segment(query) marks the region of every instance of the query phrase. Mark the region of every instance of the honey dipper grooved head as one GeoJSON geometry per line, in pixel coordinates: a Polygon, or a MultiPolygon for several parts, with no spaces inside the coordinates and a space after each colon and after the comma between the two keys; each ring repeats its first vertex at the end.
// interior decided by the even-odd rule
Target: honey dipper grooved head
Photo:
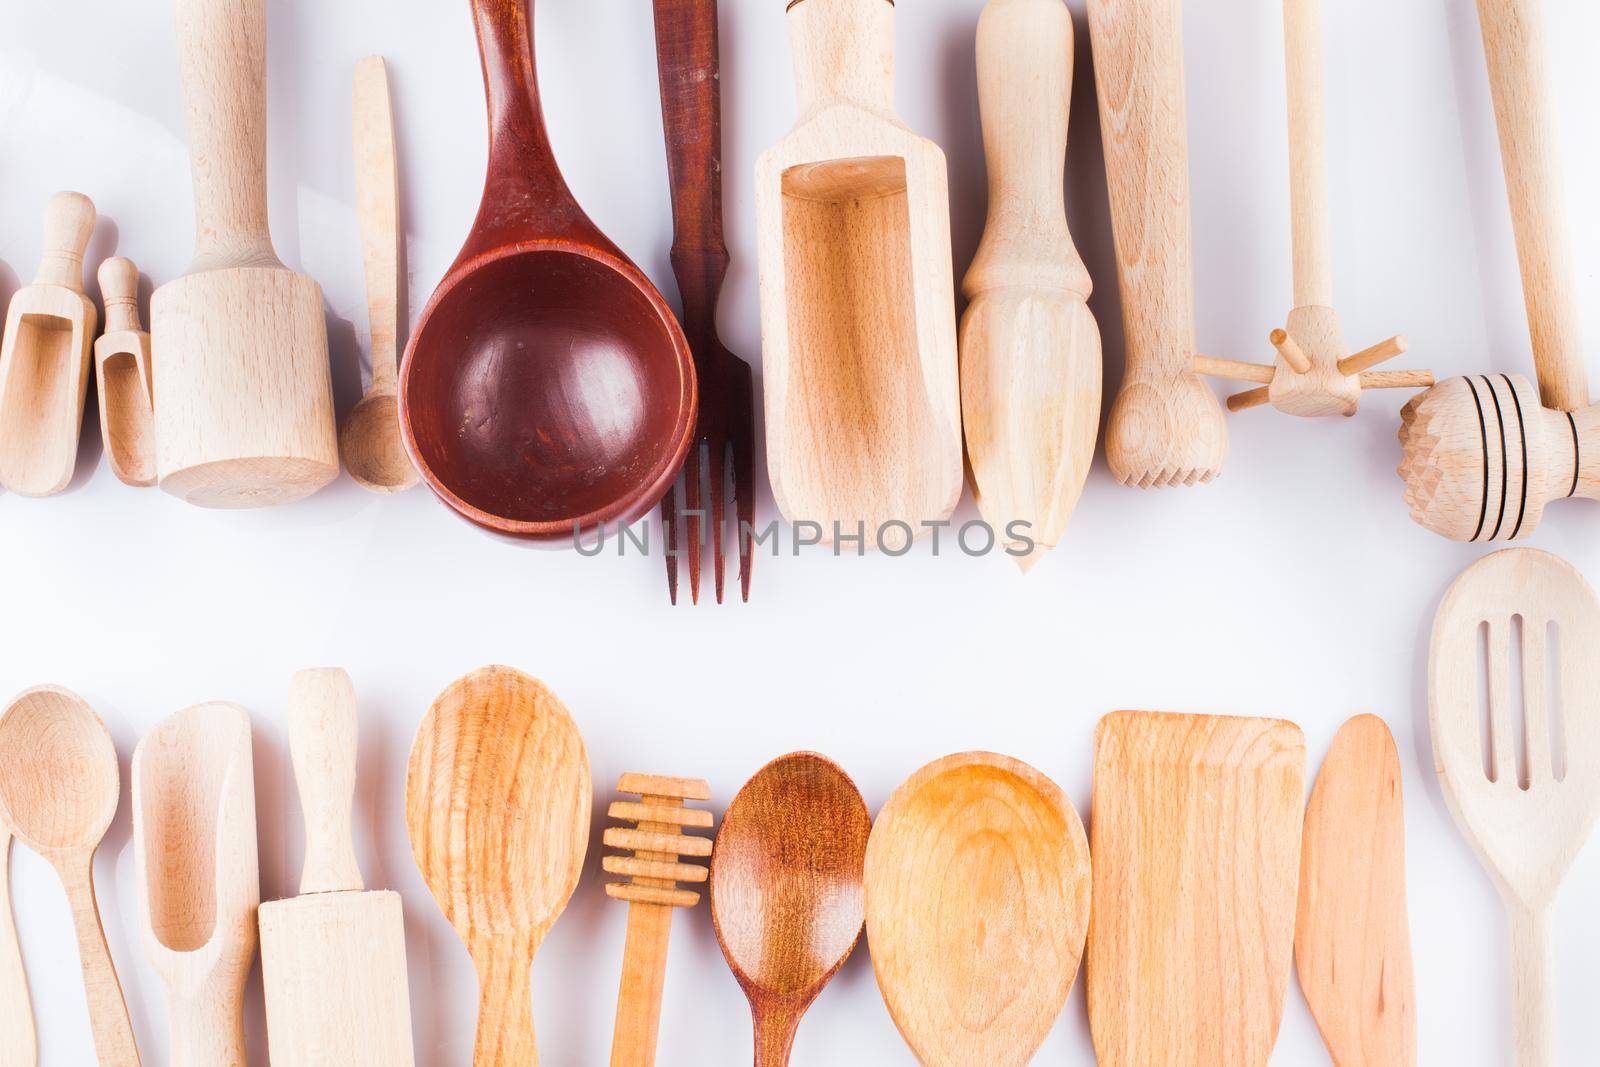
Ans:
{"type": "Polygon", "coordinates": [[[714,823],[710,811],[684,806],[684,800],[704,801],[710,799],[709,784],[701,780],[624,773],[619,781],[618,792],[640,797],[639,801],[617,801],[610,804],[609,817],[637,825],[606,828],[603,839],[606,847],[631,851],[633,855],[606,855],[601,866],[608,873],[627,876],[629,881],[607,883],[606,892],[609,897],[635,903],[690,908],[699,902],[700,893],[676,887],[678,882],[705,883],[709,874],[703,863],[681,861],[684,856],[699,861],[711,856],[713,841],[707,838],[684,834],[685,829],[710,829],[714,823]]]}

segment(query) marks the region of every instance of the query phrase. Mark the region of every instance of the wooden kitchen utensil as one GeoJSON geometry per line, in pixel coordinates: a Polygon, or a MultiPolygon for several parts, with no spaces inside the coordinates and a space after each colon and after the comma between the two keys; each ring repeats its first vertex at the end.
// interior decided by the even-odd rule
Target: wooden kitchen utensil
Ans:
{"type": "Polygon", "coordinates": [[[76,462],[89,370],[89,359],[98,318],[94,303],[83,293],[83,256],[95,226],[96,214],[93,203],[80,193],[64,192],[51,197],[44,215],[44,253],[35,281],[12,296],[6,316],[3,342],[0,346],[0,485],[20,495],[40,497],[57,494],[69,485],[76,462]]]}
{"type": "Polygon", "coordinates": [[[171,1067],[243,1067],[247,1063],[243,1030],[244,986],[256,952],[259,891],[252,747],[249,716],[234,704],[214,703],[192,707],[169,718],[138,744],[132,766],[133,843],[139,894],[139,916],[147,958],[165,987],[169,1017],[171,1067]]]}
{"type": "Polygon", "coordinates": [[[137,294],[139,275],[133,261],[118,256],[104,261],[97,274],[106,310],[106,332],[93,344],[101,434],[110,467],[118,479],[129,486],[148,487],[157,483],[150,367],[151,337],[141,326],[137,294]]]}
{"type": "Polygon", "coordinates": [[[468,949],[479,975],[480,1001],[474,1056],[474,1067],[538,1067],[532,1010],[530,968],[537,950],[577,886],[587,848],[592,800],[590,768],[583,740],[565,707],[542,682],[511,668],[490,665],[457,680],[436,699],[421,724],[409,758],[406,788],[407,823],[416,863],[440,907],[468,949]]]}
{"type": "Polygon", "coordinates": [[[1045,1039],[1067,999],[1082,956],[1090,913],[1091,875],[1088,843],[1076,810],[1054,782],[1027,764],[1004,756],[978,752],[950,756],[923,767],[895,792],[874,823],[865,861],[865,924],[877,979],[896,1025],[923,1065],[1026,1065],[1045,1039]]]}
{"type": "Polygon", "coordinates": [[[983,241],[962,286],[970,302],[961,324],[961,381],[965,435],[978,507],[1026,573],[1058,541],[1079,499],[1093,458],[1101,408],[1101,345],[1099,329],[1086,303],[1093,285],[1069,233],[1062,197],[1073,69],[1074,35],[1072,15],[1062,0],[990,0],[980,18],[977,37],[979,93],[990,182],[988,218],[983,241]],[[1027,542],[1011,535],[1012,523],[1026,522],[1027,542]]]}
{"type": "Polygon", "coordinates": [[[1278,354],[1274,366],[1196,356],[1196,370],[1203,375],[1268,383],[1228,399],[1228,410],[1239,411],[1267,403],[1289,414],[1301,416],[1355,415],[1363,388],[1423,388],[1435,384],[1430,371],[1376,372],[1369,369],[1407,350],[1407,342],[1399,335],[1350,356],[1332,301],[1332,260],[1325,136],[1321,0],[1284,0],[1287,70],[1295,309],[1291,311],[1285,328],[1274,330],[1268,338],[1278,354]]]}
{"type": "Polygon", "coordinates": [[[1375,715],[1361,715],[1350,720],[1339,730],[1317,777],[1305,818],[1295,938],[1295,961],[1299,982],[1336,1067],[1413,1067],[1416,1063],[1416,1023],[1410,931],[1406,908],[1404,815],[1399,757],[1387,725],[1375,715]]]}
{"type": "Polygon", "coordinates": [[[105,939],[93,879],[93,857],[114,817],[120,801],[120,774],[116,749],[99,716],[77,695],[57,686],[42,686],[22,692],[0,715],[0,803],[18,839],[51,863],[61,880],[69,901],[78,944],[97,1059],[103,1067],[137,1067],[140,1060],[118,976],[105,939]]]}
{"type": "Polygon", "coordinates": [[[383,57],[369,55],[356,65],[353,95],[353,135],[358,214],[361,227],[371,335],[371,381],[363,398],[347,416],[340,433],[340,451],[344,464],[358,484],[374,492],[389,493],[409,489],[417,483],[418,474],[406,453],[399,426],[397,388],[399,319],[400,235],[397,157],[387,69],[383,57]]]}
{"type": "Polygon", "coordinates": [[[583,213],[560,174],[542,117],[534,59],[533,0],[473,0],[490,116],[489,168],[479,213],[464,248],[430,300],[411,339],[400,377],[401,424],[408,451],[432,490],[459,514],[489,529],[522,538],[575,544],[575,532],[630,523],[653,510],[674,480],[687,452],[696,419],[696,385],[691,351],[673,313],[654,286],[583,213]]]}
{"type": "Polygon", "coordinates": [[[1195,330],[1181,0],[1089,0],[1088,9],[1125,334],[1125,371],[1106,431],[1106,455],[1113,474],[1123,483],[1145,488],[1210,481],[1220,470],[1227,452],[1226,427],[1219,403],[1194,370],[1195,330]]]}
{"type": "Polygon", "coordinates": [[[1436,767],[1449,808],[1501,893],[1509,916],[1515,1027],[1515,1062],[1521,1067],[1549,1067],[1555,1063],[1553,973],[1549,924],[1552,902],[1600,812],[1600,659],[1600,600],[1574,567],[1546,552],[1516,548],[1493,553],[1469,567],[1450,588],[1438,610],[1433,629],[1429,663],[1430,723],[1436,767]]]}
{"type": "Polygon", "coordinates": [[[37,1042],[30,994],[12,912],[9,878],[9,858],[12,833],[3,803],[0,803],[0,1031],[9,1036],[0,1045],[0,1067],[38,1067],[37,1042]]]}
{"type": "MultiPolygon", "coordinates": [[[[902,523],[915,533],[951,514],[962,492],[963,469],[946,161],[936,144],[911,132],[893,113],[894,6],[890,0],[796,0],[787,13],[801,113],[790,135],[759,158],[755,184],[769,474],[779,510],[789,519],[815,521],[831,542],[836,522],[846,534],[864,528],[870,545],[889,523],[902,523]]],[[[899,544],[905,531],[890,525],[885,544],[899,544]]]]}
{"type": "Polygon", "coordinates": [[[274,251],[268,225],[266,147],[266,0],[174,0],[193,171],[197,232],[196,254],[186,275],[157,289],[151,304],[157,465],[161,489],[195,505],[222,508],[260,507],[294,501],[314,492],[338,476],[338,458],[322,292],[316,281],[285,268],[274,251]]]}
{"type": "Polygon", "coordinates": [[[678,908],[693,908],[700,900],[699,892],[677,886],[679,881],[697,885],[708,880],[707,868],[696,862],[712,855],[712,840],[684,833],[687,828],[709,829],[714,823],[710,812],[685,806],[685,801],[709,801],[709,783],[699,780],[625,773],[618,782],[617,792],[640,797],[639,801],[613,801],[609,817],[637,824],[633,828],[611,827],[603,832],[606,847],[631,851],[633,855],[606,855],[602,867],[608,873],[628,876],[628,881],[607,883],[607,896],[629,902],[627,936],[611,1056],[612,1067],[649,1067],[655,1062],[660,1013],[673,911],[678,908]]]}
{"type": "Polygon", "coordinates": [[[724,813],[711,863],[710,906],[720,946],[752,1008],[756,1067],[786,1067],[802,1016],[854,950],[864,923],[863,885],[865,856],[871,827],[870,815],[854,783],[836,764],[817,754],[801,752],[771,761],[746,783],[724,813]]]}
{"type": "MultiPolygon", "coordinates": [[[[722,217],[721,96],[717,0],[654,0],[656,40],[674,217],[673,267],[682,299],[684,329],[694,357],[700,397],[697,427],[684,469],[686,542],[680,552],[688,557],[691,599],[697,603],[702,550],[701,453],[703,443],[708,463],[714,579],[717,603],[724,601],[723,532],[727,461],[731,456],[742,598],[748,600],[753,559],[754,481],[753,385],[750,367],[723,346],[716,328],[717,303],[728,264],[722,217]]],[[[679,550],[675,487],[662,498],[662,519],[670,597],[677,603],[679,550]]]]}
{"type": "Polygon", "coordinates": [[[1169,1065],[1265,1067],[1278,1031],[1289,976],[1300,854],[1305,752],[1302,734],[1292,723],[1276,720],[1124,711],[1105,716],[1097,731],[1091,839],[1095,884],[1086,962],[1089,1016],[1098,1062],[1106,1067],[1169,1065]]]}
{"type": "Polygon", "coordinates": [[[414,1061],[402,905],[397,892],[366,892],[351,838],[358,728],[355,692],[347,674],[338,668],[298,672],[291,685],[288,722],[290,748],[305,818],[305,859],[298,897],[263,904],[258,911],[269,1050],[273,1067],[409,1067],[414,1061]]]}

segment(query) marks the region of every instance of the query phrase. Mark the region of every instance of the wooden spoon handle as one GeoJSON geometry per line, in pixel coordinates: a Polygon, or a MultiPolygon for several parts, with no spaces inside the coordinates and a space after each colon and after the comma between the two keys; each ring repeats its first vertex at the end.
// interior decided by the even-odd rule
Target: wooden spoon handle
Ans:
{"type": "Polygon", "coordinates": [[[389,81],[385,62],[381,56],[369,56],[357,63],[353,93],[353,139],[357,199],[372,342],[372,382],[368,393],[393,393],[396,388],[399,322],[399,204],[397,158],[389,81]]]}
{"type": "Polygon", "coordinates": [[[9,879],[9,862],[11,835],[9,828],[0,822],[0,1031],[7,1035],[6,1041],[0,1042],[0,1067],[37,1067],[37,1044],[30,996],[11,909],[9,879]]]}
{"type": "Polygon", "coordinates": [[[470,950],[477,969],[480,987],[479,1015],[474,1046],[473,1067],[538,1067],[538,1057],[531,1003],[532,984],[530,971],[533,951],[527,944],[508,937],[487,937],[470,950]]]}
{"type": "Polygon", "coordinates": [[[754,1036],[755,1046],[754,1067],[788,1067],[799,1024],[804,1010],[794,1010],[785,1005],[757,1007],[754,1012],[754,1036]]]}
{"type": "Polygon", "coordinates": [[[1511,957],[1517,1067],[1555,1067],[1554,1029],[1548,911],[1523,908],[1513,903],[1510,920],[1511,957]]]}
{"type": "Polygon", "coordinates": [[[352,823],[358,730],[355,693],[348,674],[340,668],[300,671],[292,679],[289,704],[289,740],[296,781],[304,811],[306,846],[300,893],[357,892],[364,888],[354,849],[352,823]]]}
{"type": "Polygon", "coordinates": [[[1322,0],[1284,0],[1293,244],[1294,301],[1297,306],[1332,306],[1331,238],[1325,140],[1324,71],[1322,36],[1322,0]]]}
{"type": "Polygon", "coordinates": [[[100,1067],[139,1067],[140,1061],[121,986],[106,942],[98,909],[92,874],[93,852],[68,856],[59,863],[58,870],[68,897],[79,949],[93,1039],[100,1067]]]}

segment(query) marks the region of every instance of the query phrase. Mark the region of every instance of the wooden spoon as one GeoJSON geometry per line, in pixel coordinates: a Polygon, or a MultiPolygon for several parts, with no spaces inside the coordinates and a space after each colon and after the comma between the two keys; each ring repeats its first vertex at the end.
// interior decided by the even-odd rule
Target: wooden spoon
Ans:
{"type": "Polygon", "coordinates": [[[2,803],[0,803],[0,1031],[8,1035],[7,1040],[0,1043],[0,1067],[37,1067],[37,1041],[29,989],[12,914],[9,883],[9,857],[12,832],[2,803]]]}
{"type": "Polygon", "coordinates": [[[1399,757],[1387,725],[1377,716],[1363,715],[1350,719],[1339,731],[1319,773],[1305,817],[1295,947],[1298,979],[1336,1067],[1407,1067],[1416,1063],[1416,1026],[1410,934],[1406,905],[1403,802],[1399,757]]]}
{"type": "Polygon", "coordinates": [[[836,764],[817,754],[802,752],[772,760],[745,784],[728,807],[714,845],[709,890],[713,920],[722,951],[750,1003],[753,1015],[756,1067],[783,1067],[788,1064],[800,1019],[856,947],[864,922],[864,861],[871,828],[870,814],[853,781],[836,764]]]}
{"type": "Polygon", "coordinates": [[[130,259],[116,257],[103,261],[97,275],[106,309],[106,332],[93,343],[100,425],[106,454],[113,473],[124,485],[147,487],[157,483],[150,365],[151,335],[141,327],[137,299],[138,269],[130,259]]]}
{"type": "Polygon", "coordinates": [[[1447,592],[1435,619],[1430,654],[1430,724],[1436,765],[1446,800],[1457,822],[1497,884],[1509,914],[1517,1065],[1544,1067],[1556,1063],[1549,914],[1555,896],[1600,813],[1600,658],[1600,602],[1576,568],[1549,553],[1524,548],[1493,553],[1468,568],[1447,592]]]}
{"type": "Polygon", "coordinates": [[[591,774],[584,743],[566,708],[542,682],[511,668],[490,665],[451,684],[434,702],[418,730],[407,768],[406,816],[415,861],[440,907],[468,949],[479,975],[480,1005],[474,1056],[475,1067],[536,1067],[538,1059],[532,1014],[530,969],[538,947],[567,904],[579,880],[588,843],[592,798],[591,774]]]}
{"type": "Polygon", "coordinates": [[[121,987],[105,938],[93,884],[93,855],[114,818],[120,799],[120,775],[116,750],[98,715],[76,694],[56,686],[40,686],[19,694],[0,717],[0,798],[17,838],[52,863],[68,895],[77,937],[96,1052],[102,1067],[136,1067],[140,1062],[121,987]]]}
{"type": "Polygon", "coordinates": [[[489,169],[478,218],[460,254],[424,310],[401,370],[399,401],[407,449],[433,491],[459,514],[491,530],[524,538],[574,544],[577,529],[630,523],[655,508],[682,466],[696,422],[696,379],[689,345],[672,311],[653,285],[582,212],[559,171],[542,117],[535,71],[532,0],[473,0],[490,114],[489,169]]]}
{"type": "Polygon", "coordinates": [[[1090,913],[1091,876],[1088,843],[1078,813],[1056,784],[1029,765],[1005,756],[976,752],[949,756],[920,769],[892,795],[873,826],[865,863],[866,927],[878,982],[897,1026],[923,1065],[1003,1067],[1028,1063],[1051,1029],[1070,992],[1083,951],[1090,913]]]}

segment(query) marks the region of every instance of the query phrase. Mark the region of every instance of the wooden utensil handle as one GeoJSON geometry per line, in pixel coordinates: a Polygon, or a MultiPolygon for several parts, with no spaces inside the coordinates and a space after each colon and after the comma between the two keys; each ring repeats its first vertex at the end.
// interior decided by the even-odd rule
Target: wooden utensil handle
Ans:
{"type": "Polygon", "coordinates": [[[800,0],[788,8],[788,21],[802,121],[820,108],[843,100],[890,117],[893,113],[894,6],[891,0],[800,0]]]}
{"type": "Polygon", "coordinates": [[[104,936],[92,878],[93,852],[65,857],[57,867],[68,897],[80,956],[93,1039],[100,1067],[139,1067],[140,1060],[119,980],[104,936]]]}
{"type": "Polygon", "coordinates": [[[9,880],[9,863],[11,836],[9,829],[0,824],[0,1032],[7,1034],[7,1039],[0,1043],[0,1067],[37,1067],[37,1043],[30,997],[12,913],[9,880]]]}
{"type": "Polygon", "coordinates": [[[620,983],[610,1067],[650,1067],[655,1061],[666,963],[674,908],[665,905],[633,903],[629,908],[623,971],[620,983]]]}
{"type": "Polygon", "coordinates": [[[754,1036],[755,1046],[754,1067],[785,1067],[789,1064],[796,1035],[803,1012],[784,1006],[768,1006],[756,1010],[754,1017],[754,1036]]]}
{"type": "Polygon", "coordinates": [[[1510,931],[1517,1067],[1555,1067],[1554,1029],[1548,911],[1523,908],[1513,902],[1511,906],[1510,931]]]}
{"type": "Polygon", "coordinates": [[[189,273],[222,268],[250,266],[281,267],[273,249],[268,224],[266,154],[266,47],[267,21],[265,0],[175,0],[177,39],[193,177],[197,229],[195,258],[189,273]]]}
{"type": "Polygon", "coordinates": [[[59,192],[48,201],[43,219],[43,253],[34,284],[62,286],[79,293],[83,292],[83,259],[96,223],[96,210],[89,198],[77,192],[59,192]]]}
{"type": "Polygon", "coordinates": [[[170,1045],[169,1067],[249,1067],[245,1049],[243,1026],[243,994],[244,974],[239,974],[236,980],[230,975],[211,979],[187,995],[180,995],[169,985],[170,1045]]]}
{"type": "Polygon", "coordinates": [[[1589,405],[1588,379],[1582,351],[1582,332],[1557,146],[1554,115],[1547,81],[1543,0],[1479,0],[1479,13],[1527,309],[1532,346],[1541,396],[1546,406],[1569,412],[1589,405]]]}
{"type": "Polygon", "coordinates": [[[141,328],[137,292],[139,277],[137,266],[124,256],[105,259],[98,271],[98,279],[106,314],[105,332],[139,332],[141,328]]]}
{"type": "Polygon", "coordinates": [[[531,963],[534,953],[530,946],[511,937],[486,937],[469,949],[477,969],[480,988],[480,1000],[473,1059],[473,1067],[538,1067],[538,1057],[531,1002],[531,963]]]}
{"type": "Polygon", "coordinates": [[[373,392],[393,392],[396,384],[399,324],[399,203],[397,157],[389,81],[385,62],[381,56],[369,56],[357,63],[353,92],[353,137],[357,200],[372,343],[371,359],[373,392]]]}
{"type": "Polygon", "coordinates": [[[1296,306],[1332,306],[1331,238],[1325,137],[1324,74],[1322,35],[1322,0],[1284,0],[1293,246],[1294,301],[1296,306]]]}
{"type": "Polygon", "coordinates": [[[358,891],[364,888],[352,839],[352,811],[355,783],[358,730],[355,694],[348,674],[337,668],[297,672],[291,684],[289,715],[289,740],[295,775],[304,811],[306,838],[305,860],[300,887],[301,894],[358,891]]]}

